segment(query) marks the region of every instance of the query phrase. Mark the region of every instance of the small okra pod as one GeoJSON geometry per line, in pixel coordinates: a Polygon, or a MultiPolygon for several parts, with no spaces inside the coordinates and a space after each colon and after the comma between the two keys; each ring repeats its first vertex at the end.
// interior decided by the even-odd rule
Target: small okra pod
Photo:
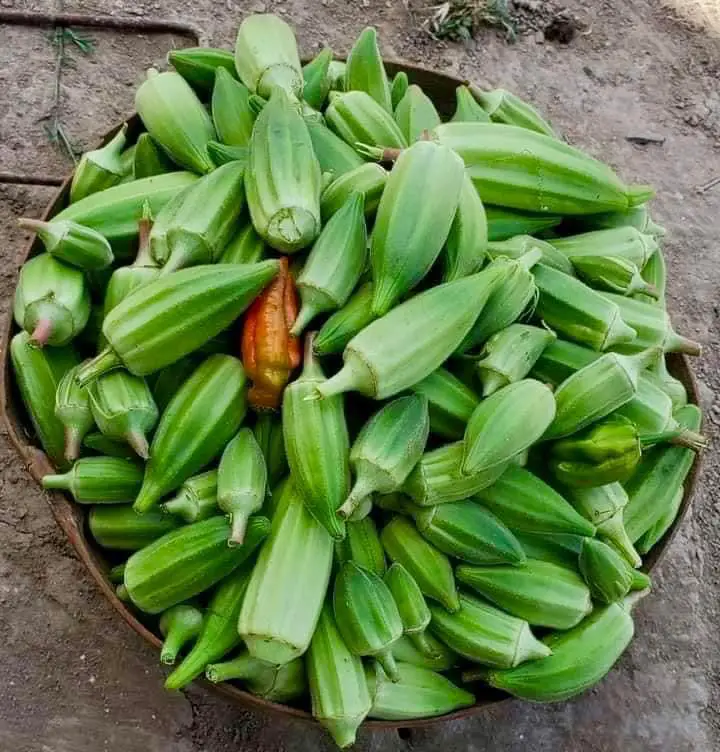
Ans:
{"type": "Polygon", "coordinates": [[[416,394],[397,399],[387,404],[370,419],[361,430],[351,449],[349,457],[350,465],[355,475],[355,482],[348,497],[338,510],[338,514],[345,519],[350,517],[364,499],[374,493],[388,494],[398,490],[402,485],[423,454],[429,433],[429,421],[427,399],[416,394]]]}
{"type": "Polygon", "coordinates": [[[188,523],[197,522],[219,514],[218,501],[218,470],[210,470],[187,479],[180,488],[176,496],[160,505],[163,512],[175,515],[188,523]]]}
{"type": "Polygon", "coordinates": [[[225,145],[246,147],[250,140],[255,118],[249,104],[250,93],[245,85],[239,82],[230,72],[223,68],[217,68],[211,102],[211,111],[213,121],[218,138],[225,145]]]}
{"type": "Polygon", "coordinates": [[[555,333],[545,328],[515,323],[495,334],[486,342],[480,357],[475,364],[480,380],[483,385],[483,396],[487,397],[499,390],[524,378],[531,370],[545,349],[557,339],[555,333]]]}
{"type": "Polygon", "coordinates": [[[249,428],[243,428],[226,446],[221,457],[217,477],[217,499],[219,507],[228,515],[231,526],[231,533],[228,545],[239,545],[243,543],[245,529],[250,515],[260,510],[265,500],[267,488],[267,470],[262,450],[249,428]]]}
{"type": "Polygon", "coordinates": [[[147,435],[155,426],[159,417],[159,412],[151,392],[144,378],[132,375],[122,368],[103,375],[90,384],[88,391],[93,417],[101,432],[110,438],[127,442],[141,458],[146,459],[150,456],[147,435]]]}
{"type": "Polygon", "coordinates": [[[55,416],[63,424],[65,431],[65,457],[70,463],[79,457],[82,442],[85,436],[95,424],[92,412],[87,388],[79,385],[75,378],[77,367],[71,369],[63,376],[58,385],[55,397],[55,416]]]}
{"type": "Polygon", "coordinates": [[[336,623],[347,646],[356,655],[373,657],[378,661],[389,678],[395,682],[399,678],[391,649],[392,644],[403,634],[403,623],[392,593],[384,581],[375,574],[358,566],[352,562],[345,562],[336,576],[333,594],[333,607],[336,623]]]}
{"type": "Polygon", "coordinates": [[[570,435],[606,416],[632,399],[637,391],[640,374],[650,363],[660,355],[660,351],[655,349],[628,356],[615,353],[606,353],[574,373],[559,385],[554,394],[557,408],[555,418],[545,435],[545,439],[555,439],[570,435]]]}
{"type": "Polygon", "coordinates": [[[403,633],[409,636],[419,650],[425,654],[432,656],[434,650],[431,643],[427,640],[426,631],[431,619],[431,612],[418,585],[412,576],[401,564],[396,562],[392,564],[386,573],[384,579],[385,583],[390,591],[398,609],[403,627],[403,633]]]}
{"type": "Polygon", "coordinates": [[[419,86],[413,84],[409,86],[407,90],[395,108],[394,116],[395,120],[408,143],[412,144],[423,139],[423,135],[431,131],[442,122],[432,101],[422,90],[419,86]]]}
{"type": "Polygon", "coordinates": [[[486,111],[467,85],[462,85],[455,88],[456,108],[450,122],[482,122],[486,123],[490,122],[490,117],[487,111],[486,111]]]}
{"type": "Polygon", "coordinates": [[[363,199],[361,193],[353,192],[338,211],[326,223],[311,251],[296,282],[301,304],[300,310],[290,332],[294,336],[299,336],[311,321],[319,314],[341,308],[347,301],[356,286],[365,266],[367,254],[367,233],[363,209],[363,199]]]}
{"type": "Polygon", "coordinates": [[[499,465],[504,465],[538,441],[552,423],[556,412],[555,398],[551,389],[540,382],[530,379],[524,379],[505,387],[480,402],[468,422],[463,440],[464,448],[463,453],[462,474],[469,475],[483,473],[499,465]]]}
{"type": "Polygon", "coordinates": [[[591,288],[579,280],[541,263],[534,267],[533,272],[539,293],[536,314],[549,326],[565,337],[596,350],[604,351],[620,345],[633,342],[637,335],[636,330],[625,321],[620,308],[604,295],[591,288]]]}
{"type": "Polygon", "coordinates": [[[59,346],[67,344],[81,332],[89,320],[91,306],[89,289],[83,272],[56,259],[48,253],[42,253],[26,262],[21,269],[14,297],[13,312],[15,322],[31,335],[31,340],[38,348],[46,345],[59,346]]]}
{"type": "Polygon", "coordinates": [[[100,192],[119,183],[125,174],[121,156],[127,142],[127,125],[123,124],[107,144],[99,148],[83,154],[74,172],[70,188],[70,203],[76,202],[92,194],[100,192]]]}
{"type": "Polygon", "coordinates": [[[160,661],[166,665],[173,665],[182,649],[199,635],[203,621],[203,613],[195,606],[186,603],[173,606],[162,613],[159,622],[159,629],[164,638],[161,650],[160,661]]]}
{"type": "Polygon", "coordinates": [[[17,221],[20,227],[35,232],[42,242],[47,252],[57,259],[79,269],[89,271],[105,269],[111,264],[114,258],[110,244],[104,236],[94,229],[90,228],[69,220],[59,220],[48,222],[27,218],[22,218],[17,221]]]}

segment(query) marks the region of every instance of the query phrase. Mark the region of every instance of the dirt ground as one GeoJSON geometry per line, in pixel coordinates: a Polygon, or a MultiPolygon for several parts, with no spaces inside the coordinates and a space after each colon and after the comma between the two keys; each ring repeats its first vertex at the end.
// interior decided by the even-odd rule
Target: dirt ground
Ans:
{"type": "MultiPolygon", "coordinates": [[[[186,0],[0,0],[0,10],[58,11],[169,18],[195,23],[214,45],[231,45],[239,18],[246,12],[273,10],[295,25],[304,53],[311,53],[323,42],[344,53],[365,24],[378,26],[385,54],[506,87],[534,101],[571,140],[614,164],[625,178],[656,185],[655,218],[669,229],[665,247],[670,267],[669,303],[678,331],[702,342],[706,351],[696,365],[710,434],[716,434],[720,420],[720,246],[720,185],[701,193],[697,189],[720,175],[720,53],[718,39],[680,24],[656,0],[571,2],[581,28],[567,46],[544,40],[542,28],[552,14],[542,0],[519,1],[529,30],[513,46],[491,31],[466,44],[446,44],[432,39],[418,27],[420,12],[410,13],[401,0],[313,0],[190,2],[186,0]],[[635,146],[626,137],[648,136],[660,142],[635,146]]],[[[210,752],[241,750],[301,752],[333,748],[317,728],[297,723],[284,724],[239,709],[198,687],[173,696],[162,690],[163,672],[154,653],[112,613],[56,527],[40,490],[29,478],[5,436],[0,436],[0,737],[0,750],[19,752],[210,752]]],[[[720,521],[718,517],[720,470],[716,454],[709,452],[692,512],[655,577],[654,592],[637,610],[637,637],[621,663],[601,685],[576,701],[543,707],[508,701],[474,718],[407,734],[360,732],[358,749],[385,752],[404,750],[575,752],[717,752],[720,748],[720,618],[720,521]]],[[[48,141],[40,119],[52,109],[55,52],[43,30],[0,25],[0,172],[63,176],[70,164],[59,149],[48,141]]],[[[87,148],[132,107],[133,90],[149,65],[161,65],[167,48],[189,44],[181,36],[91,31],[97,47],[91,56],[71,52],[75,64],[64,69],[59,101],[66,133],[74,144],[87,148]]],[[[13,222],[18,215],[37,215],[53,193],[53,188],[0,184],[0,316],[7,316],[24,238],[13,222]]]]}

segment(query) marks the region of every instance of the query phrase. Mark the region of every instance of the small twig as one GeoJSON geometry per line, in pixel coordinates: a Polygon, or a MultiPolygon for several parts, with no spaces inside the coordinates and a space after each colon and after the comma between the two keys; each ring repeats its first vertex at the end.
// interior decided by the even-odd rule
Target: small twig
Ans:
{"type": "Polygon", "coordinates": [[[77,151],[69,139],[62,122],[62,81],[63,71],[66,66],[74,62],[67,52],[68,43],[74,45],[84,54],[90,54],[94,48],[94,44],[92,40],[68,28],[62,27],[55,27],[51,37],[51,42],[56,49],[54,80],[53,102],[48,113],[42,119],[48,121],[46,127],[50,140],[59,142],[74,164],[77,164],[77,151]]]}
{"type": "Polygon", "coordinates": [[[665,141],[665,137],[645,136],[641,136],[626,136],[625,140],[632,144],[644,146],[649,145],[664,145],[665,141]]]}
{"type": "Polygon", "coordinates": [[[696,192],[699,194],[703,194],[707,192],[716,186],[720,184],[720,176],[717,176],[706,183],[696,188],[696,192]]]}

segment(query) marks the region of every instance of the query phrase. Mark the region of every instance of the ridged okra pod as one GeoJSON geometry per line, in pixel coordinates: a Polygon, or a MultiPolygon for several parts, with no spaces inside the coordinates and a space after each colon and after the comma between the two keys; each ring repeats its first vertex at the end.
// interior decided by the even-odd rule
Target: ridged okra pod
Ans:
{"type": "MultiPolygon", "coordinates": [[[[154,265],[161,266],[167,261],[170,253],[168,238],[169,229],[174,225],[175,218],[195,184],[195,182],[179,191],[154,215],[147,218],[152,220],[151,228],[149,234],[149,256],[154,265]]],[[[143,208],[144,215],[149,208],[147,204],[143,208]]],[[[199,177],[196,182],[200,182],[199,177]]]]}
{"type": "Polygon", "coordinates": [[[175,162],[190,170],[202,174],[212,171],[215,167],[206,151],[207,143],[217,136],[210,116],[190,86],[178,73],[172,72],[159,73],[151,68],[147,78],[136,91],[135,100],[136,110],[147,130],[153,138],[171,157],[175,162]]]}
{"type": "Polygon", "coordinates": [[[70,220],[100,232],[110,243],[116,253],[127,253],[133,246],[138,236],[138,223],[142,216],[144,203],[148,204],[152,216],[157,217],[159,212],[177,193],[197,181],[198,177],[190,172],[173,172],[120,184],[92,195],[65,208],[53,218],[54,222],[70,220]]]}
{"type": "Polygon", "coordinates": [[[560,566],[539,560],[528,559],[522,567],[459,565],[456,571],[458,580],[509,613],[527,621],[533,625],[561,629],[568,629],[576,625],[592,611],[592,605],[590,591],[578,573],[560,566]]]}
{"type": "Polygon", "coordinates": [[[171,531],[180,527],[182,522],[170,515],[154,511],[139,516],[130,505],[100,505],[91,507],[88,516],[88,527],[94,539],[101,547],[112,550],[129,551],[139,550],[171,531]]]}
{"type": "Polygon", "coordinates": [[[277,88],[255,122],[251,139],[248,165],[245,181],[247,200],[254,227],[270,246],[280,251],[292,253],[311,244],[320,232],[320,205],[321,177],[320,166],[314,152],[307,125],[286,94],[277,88]]]}
{"type": "Polygon", "coordinates": [[[455,88],[455,98],[456,104],[454,113],[450,121],[453,122],[482,122],[486,123],[490,122],[490,117],[478,100],[467,85],[462,85],[455,88]]]}
{"type": "Polygon", "coordinates": [[[325,115],[328,126],[349,145],[354,147],[358,143],[374,147],[406,148],[408,144],[405,137],[391,114],[364,91],[351,91],[330,95],[330,103],[325,111],[325,115]]]}
{"type": "Polygon", "coordinates": [[[656,305],[665,307],[665,302],[667,282],[667,268],[665,258],[662,250],[659,246],[642,269],[641,274],[646,283],[652,287],[654,294],[649,296],[647,293],[637,293],[632,297],[656,305]]]}
{"type": "Polygon", "coordinates": [[[216,262],[220,257],[236,228],[244,203],[244,178],[245,166],[239,162],[231,162],[216,169],[202,178],[185,194],[170,223],[167,233],[168,256],[163,265],[163,276],[184,267],[216,262]]]}
{"type": "Polygon", "coordinates": [[[303,373],[285,389],[282,408],[283,432],[288,463],[298,491],[308,510],[335,540],[345,537],[344,521],[337,515],[337,511],[349,493],[349,437],[345,420],[343,396],[335,395],[323,400],[314,399],[316,388],[326,382],[322,370],[312,351],[312,337],[307,337],[303,373]]]}
{"type": "Polygon", "coordinates": [[[556,334],[549,329],[515,323],[495,334],[486,342],[480,358],[475,364],[483,389],[483,395],[487,397],[509,385],[524,379],[531,370],[546,347],[556,340],[556,334]]]}
{"type": "Polygon", "coordinates": [[[207,151],[216,167],[222,166],[230,162],[237,162],[247,164],[249,150],[247,146],[233,146],[214,141],[210,141],[207,146],[207,151]]]}
{"type": "Polygon", "coordinates": [[[468,421],[480,400],[476,394],[453,374],[441,367],[411,387],[412,391],[427,398],[431,432],[446,439],[457,440],[462,438],[468,421]]]}
{"type": "Polygon", "coordinates": [[[322,356],[342,351],[351,339],[375,319],[371,306],[373,295],[372,285],[368,282],[359,287],[348,300],[344,306],[330,316],[323,325],[317,334],[314,341],[314,349],[317,354],[322,356]]]}
{"type": "Polygon", "coordinates": [[[269,538],[263,546],[254,569],[246,597],[237,622],[237,630],[254,657],[276,664],[284,664],[306,652],[317,624],[330,577],[333,553],[333,542],[327,532],[307,511],[292,480],[288,480],[280,492],[269,538]]]}
{"type": "Polygon", "coordinates": [[[545,348],[530,372],[532,377],[556,387],[577,371],[601,357],[601,353],[562,339],[557,339],[545,348]]]}
{"type": "Polygon", "coordinates": [[[173,665],[182,649],[199,635],[203,620],[203,613],[196,607],[190,604],[179,604],[169,608],[161,614],[159,622],[159,629],[164,638],[161,648],[160,661],[166,665],[173,665]]]}
{"type": "MultiPolygon", "coordinates": [[[[683,484],[695,460],[695,454],[691,449],[679,446],[662,445],[646,452],[635,474],[624,486],[630,500],[624,511],[625,528],[630,539],[635,542],[661,519],[668,508],[674,506],[677,491],[683,484]]],[[[702,420],[702,413],[696,405],[688,405],[678,410],[675,415],[680,425],[694,431],[699,430],[702,420]]]]}
{"type": "Polygon", "coordinates": [[[637,335],[632,341],[622,344],[622,351],[636,352],[650,347],[660,347],[666,352],[679,352],[691,355],[697,355],[701,354],[702,349],[700,344],[677,333],[673,328],[668,313],[660,306],[640,300],[633,299],[612,293],[603,293],[604,298],[617,306],[624,321],[636,331],[637,335]]]}
{"type": "Polygon", "coordinates": [[[658,298],[659,294],[655,288],[642,277],[637,266],[632,262],[617,256],[588,256],[573,258],[573,265],[579,277],[594,288],[619,294],[625,296],[631,296],[637,293],[642,293],[654,299],[658,298]]]}
{"type": "Polygon", "coordinates": [[[59,381],[54,401],[54,415],[64,425],[65,445],[64,458],[70,462],[76,460],[79,456],[83,439],[95,424],[91,409],[87,388],[79,386],[75,378],[77,365],[66,372],[59,381]]]}
{"type": "Polygon", "coordinates": [[[637,333],[635,329],[628,325],[622,317],[620,308],[611,301],[579,280],[539,263],[533,270],[539,294],[536,312],[548,325],[566,337],[596,350],[604,351],[622,344],[629,343],[636,339],[637,333]]]}
{"type": "Polygon", "coordinates": [[[132,154],[132,174],[135,180],[139,179],[172,172],[176,167],[167,155],[152,138],[148,132],[139,135],[132,154]]]}
{"type": "Polygon", "coordinates": [[[465,432],[462,471],[466,476],[485,472],[498,465],[507,463],[515,456],[526,450],[540,438],[551,424],[555,416],[555,400],[551,389],[540,382],[530,379],[524,379],[507,386],[480,402],[470,418],[465,432]]]}
{"type": "Polygon", "coordinates": [[[110,344],[97,357],[82,367],[78,375],[79,383],[87,383],[105,372],[124,365],[131,373],[141,376],[156,372],[194,351],[231,324],[250,304],[277,272],[278,261],[265,261],[257,264],[237,265],[208,265],[182,270],[150,283],[132,293],[110,312],[103,324],[103,333],[110,344]]]}
{"type": "Polygon", "coordinates": [[[345,173],[363,165],[364,161],[351,145],[347,143],[322,123],[311,122],[306,118],[306,123],[313,147],[322,172],[331,174],[336,178],[345,173]]]}
{"type": "Polygon", "coordinates": [[[641,271],[658,248],[658,244],[655,238],[631,226],[621,226],[610,228],[595,230],[565,237],[553,238],[549,242],[573,262],[578,259],[593,258],[610,256],[622,258],[634,264],[641,271]]]}
{"type": "Polygon", "coordinates": [[[422,90],[419,86],[414,84],[409,86],[407,90],[395,108],[394,115],[395,120],[408,144],[412,144],[422,139],[424,134],[430,132],[441,123],[440,117],[432,101],[422,90]]]}
{"type": "Polygon", "coordinates": [[[114,256],[109,243],[105,237],[97,231],[93,229],[69,220],[47,222],[28,218],[22,218],[17,221],[20,227],[35,232],[42,242],[47,252],[60,261],[82,270],[100,270],[106,268],[112,263],[114,256]]]}
{"type": "Polygon", "coordinates": [[[515,536],[501,520],[481,505],[471,500],[463,500],[425,508],[417,508],[410,510],[416,525],[422,536],[444,553],[457,559],[473,564],[508,564],[521,565],[526,561],[526,556],[521,545],[515,536]]]}
{"type": "Polygon", "coordinates": [[[66,345],[80,333],[87,323],[90,313],[90,296],[84,275],[79,269],[68,266],[47,253],[42,253],[26,262],[21,268],[13,302],[13,313],[16,324],[31,335],[31,340],[38,348],[46,345],[59,346],[66,345]]]}
{"type": "Polygon", "coordinates": [[[419,650],[423,653],[430,656],[434,655],[434,648],[427,638],[426,631],[431,619],[431,612],[417,583],[407,570],[400,563],[394,562],[384,576],[384,581],[391,593],[397,607],[403,627],[403,634],[407,635],[419,650]]]}
{"type": "Polygon", "coordinates": [[[177,488],[188,478],[206,466],[221,453],[228,441],[237,431],[246,413],[245,375],[240,361],[230,356],[217,354],[209,357],[190,376],[173,398],[161,418],[150,448],[150,459],[146,467],[142,488],[135,502],[135,510],[141,513],[153,507],[162,496],[177,488]]]}
{"type": "Polygon", "coordinates": [[[604,213],[583,217],[580,223],[581,228],[592,230],[632,227],[640,232],[658,237],[663,237],[666,233],[664,228],[654,222],[650,215],[647,203],[643,203],[632,207],[624,211],[604,213]]]}
{"type": "Polygon", "coordinates": [[[542,480],[526,469],[510,464],[496,482],[477,493],[478,500],[513,531],[559,533],[567,533],[575,535],[592,537],[595,533],[595,526],[572,507],[569,502],[542,480]]]}
{"type": "MultiPolygon", "coordinates": [[[[490,240],[487,245],[487,254],[493,259],[502,256],[514,259],[518,259],[537,247],[541,252],[540,262],[548,266],[575,277],[573,264],[563,252],[547,241],[538,239],[529,234],[519,234],[503,240],[490,240]]],[[[498,210],[490,206],[486,211],[486,216],[497,212],[498,210]]]]}
{"type": "Polygon", "coordinates": [[[583,543],[579,559],[579,565],[580,571],[591,592],[593,599],[597,602],[605,604],[616,602],[623,598],[632,590],[642,590],[650,586],[650,579],[646,574],[634,570],[624,557],[611,546],[599,540],[586,538],[583,543]]]}
{"type": "Polygon", "coordinates": [[[233,75],[236,75],[234,59],[232,52],[223,49],[208,47],[189,47],[170,51],[167,56],[167,60],[188,83],[199,92],[206,95],[211,93],[218,67],[224,68],[233,75]]]}
{"type": "Polygon", "coordinates": [[[303,90],[303,76],[297,48],[297,44],[293,30],[283,19],[273,14],[253,14],[246,17],[239,27],[235,47],[235,66],[240,78],[249,90],[269,99],[275,89],[281,89],[287,94],[300,98],[303,90]]]}
{"type": "Polygon", "coordinates": [[[459,346],[458,351],[464,353],[482,344],[492,335],[534,311],[538,297],[538,291],[534,277],[530,270],[538,262],[542,255],[541,249],[534,247],[525,254],[516,259],[504,258],[497,258],[485,269],[484,273],[492,272],[498,275],[499,280],[474,324],[459,346]]]}
{"type": "Polygon", "coordinates": [[[341,371],[318,387],[319,394],[325,398],[338,393],[354,390],[377,399],[390,397],[420,381],[438,368],[454,352],[473,324],[500,277],[500,272],[492,266],[474,275],[440,285],[418,294],[367,326],[348,343],[343,354],[344,365],[341,371]]]}
{"type": "Polygon", "coordinates": [[[143,469],[134,462],[120,458],[108,457],[88,457],[77,460],[69,471],[63,474],[51,474],[43,476],[42,483],[45,489],[69,491],[77,503],[89,503],[116,504],[131,502],[136,498],[142,484],[143,469]]]}
{"type": "Polygon", "coordinates": [[[638,552],[644,555],[650,552],[655,545],[665,536],[675,521],[677,517],[685,495],[685,490],[682,486],[677,489],[671,501],[665,508],[662,514],[652,526],[641,536],[636,543],[638,552]]]}
{"type": "Polygon", "coordinates": [[[558,137],[551,125],[529,104],[509,91],[502,89],[495,89],[487,92],[479,90],[476,86],[470,86],[470,92],[477,100],[492,122],[516,126],[537,132],[550,137],[558,137]]]}
{"type": "Polygon", "coordinates": [[[241,229],[232,237],[223,250],[217,262],[228,264],[246,264],[255,263],[260,261],[266,256],[265,245],[250,222],[245,227],[241,229]]]}
{"type": "Polygon", "coordinates": [[[456,686],[444,676],[431,670],[404,663],[398,665],[399,681],[391,682],[377,666],[366,667],[366,676],[372,699],[372,706],[368,715],[373,718],[400,721],[416,718],[426,718],[444,715],[473,704],[476,700],[472,694],[456,686]]]}
{"type": "Polygon", "coordinates": [[[399,398],[385,405],[365,424],[353,445],[349,457],[350,464],[355,476],[355,482],[348,497],[338,510],[338,514],[346,519],[352,515],[364,499],[374,493],[388,494],[399,489],[423,454],[429,433],[429,422],[427,401],[422,395],[413,395],[399,398]]]}
{"type": "MultiPolygon", "coordinates": [[[[628,188],[609,167],[558,139],[517,126],[492,123],[446,123],[436,128],[433,135],[438,142],[455,150],[463,160],[478,191],[487,203],[527,211],[564,215],[585,214],[626,209],[630,204],[628,188]]],[[[652,195],[643,188],[632,192],[632,201],[637,202],[652,195]]]]}
{"type": "Polygon", "coordinates": [[[353,192],[344,204],[326,223],[304,264],[296,283],[301,303],[301,308],[291,329],[292,336],[299,336],[312,320],[319,314],[341,308],[347,301],[356,286],[365,266],[367,254],[367,233],[363,209],[363,202],[361,193],[353,192]]]}
{"type": "Polygon", "coordinates": [[[147,435],[155,426],[160,415],[151,392],[146,382],[142,377],[135,376],[122,369],[102,375],[88,386],[90,404],[94,420],[101,432],[110,438],[127,442],[140,457],[146,459],[150,456],[147,435]]]}
{"type": "Polygon", "coordinates": [[[460,592],[460,610],[453,614],[448,614],[444,609],[431,606],[432,616],[431,631],[454,651],[466,659],[496,668],[510,668],[526,662],[544,658],[551,654],[551,650],[534,636],[527,621],[511,615],[472,595],[460,592]]]}
{"type": "Polygon", "coordinates": [[[228,542],[232,545],[241,545],[244,539],[245,529],[250,515],[260,510],[264,502],[267,488],[267,470],[262,450],[250,428],[243,428],[227,445],[222,454],[218,470],[217,485],[217,499],[220,507],[229,517],[232,532],[228,542]]]}
{"type": "Polygon", "coordinates": [[[378,207],[375,225],[371,236],[370,255],[374,288],[373,311],[378,315],[384,315],[426,276],[445,244],[459,204],[465,174],[461,160],[450,150],[429,142],[419,142],[401,153],[389,176],[378,207]],[[433,191],[422,190],[422,185],[434,185],[433,191]]]}
{"type": "Polygon", "coordinates": [[[387,570],[384,551],[375,524],[371,516],[367,516],[357,521],[349,521],[346,526],[347,534],[343,540],[335,542],[335,557],[340,565],[350,561],[380,577],[384,575],[387,570]]]}
{"type": "Polygon", "coordinates": [[[75,169],[70,187],[70,203],[78,201],[92,194],[102,191],[119,183],[124,176],[124,172],[121,155],[126,145],[127,125],[123,124],[110,140],[103,147],[83,153],[75,169]]]}
{"type": "Polygon", "coordinates": [[[391,84],[391,91],[392,107],[394,111],[409,87],[409,79],[405,71],[398,71],[393,78],[391,84]]]}
{"type": "Polygon", "coordinates": [[[557,439],[574,433],[606,416],[629,401],[636,394],[640,372],[659,355],[659,351],[649,350],[632,356],[626,356],[615,353],[607,353],[577,371],[562,382],[554,393],[557,408],[555,418],[545,435],[545,439],[557,439]]]}
{"type": "Polygon", "coordinates": [[[621,484],[616,482],[604,485],[588,488],[575,488],[567,489],[567,497],[577,511],[597,527],[598,536],[612,544],[626,559],[634,567],[639,567],[642,562],[626,531],[624,523],[624,510],[629,501],[629,497],[621,484]]]}
{"type": "Polygon", "coordinates": [[[304,693],[306,686],[304,665],[302,659],[298,658],[286,664],[279,666],[255,658],[244,652],[227,661],[208,665],[206,669],[206,678],[213,683],[232,680],[242,680],[244,688],[253,694],[267,700],[280,703],[289,701],[304,693]]]}
{"type": "Polygon", "coordinates": [[[218,470],[209,470],[209,471],[195,475],[185,481],[180,487],[176,496],[165,502],[160,507],[164,513],[172,514],[188,523],[193,523],[220,514],[218,503],[218,470]]]}
{"type": "Polygon", "coordinates": [[[327,603],[322,609],[307,655],[306,664],[313,717],[329,731],[338,747],[342,749],[354,744],[357,730],[372,706],[361,658],[350,651],[341,636],[334,618],[331,605],[327,603]]]}
{"type": "Polygon", "coordinates": [[[398,662],[407,663],[434,671],[446,671],[453,667],[458,661],[458,656],[443,643],[438,640],[429,630],[424,636],[432,651],[432,655],[427,655],[419,651],[409,637],[404,635],[392,645],[393,655],[398,662]]]}
{"type": "Polygon", "coordinates": [[[342,208],[345,203],[354,192],[360,193],[362,198],[361,205],[366,216],[374,214],[377,208],[386,185],[388,173],[383,167],[375,163],[364,163],[358,167],[347,171],[338,176],[333,178],[329,185],[324,189],[321,195],[321,212],[323,220],[326,221],[342,208]]]}
{"type": "Polygon", "coordinates": [[[500,206],[485,205],[488,228],[488,241],[493,242],[511,240],[517,236],[530,235],[556,227],[562,221],[562,217],[557,215],[548,215],[540,213],[524,212],[500,206]]]}
{"type": "Polygon", "coordinates": [[[304,65],[302,70],[304,83],[303,90],[303,100],[316,109],[322,109],[331,87],[331,81],[329,70],[333,57],[333,51],[328,47],[324,47],[312,60],[304,65]]]}
{"type": "Polygon", "coordinates": [[[424,595],[438,602],[451,613],[460,608],[452,568],[448,558],[424,539],[408,519],[396,516],[381,531],[381,541],[386,552],[390,559],[403,565],[415,580],[424,595]]]}
{"type": "Polygon", "coordinates": [[[403,623],[393,596],[385,582],[374,573],[364,569],[352,562],[346,562],[341,567],[336,577],[333,592],[333,609],[336,623],[345,643],[352,652],[360,656],[370,656],[379,662],[386,674],[395,682],[398,678],[395,663],[390,647],[403,633],[403,623]]]}
{"type": "Polygon", "coordinates": [[[208,604],[200,633],[191,651],[167,678],[165,682],[165,688],[176,690],[185,686],[204,671],[207,665],[220,660],[242,643],[237,630],[237,620],[247,589],[252,568],[249,564],[240,567],[222,581],[215,589],[208,604]]]}
{"type": "Polygon", "coordinates": [[[483,204],[469,177],[465,174],[457,210],[447,237],[443,254],[443,281],[450,281],[477,272],[484,264],[488,239],[487,220],[483,204]]]}
{"type": "Polygon", "coordinates": [[[267,472],[267,481],[268,487],[271,491],[286,473],[287,467],[282,428],[282,421],[276,416],[268,413],[258,415],[254,430],[255,438],[262,452],[267,472]]]}
{"type": "Polygon", "coordinates": [[[464,453],[464,442],[460,441],[426,452],[411,472],[403,485],[401,490],[420,506],[427,507],[468,498],[494,483],[504,473],[505,463],[495,465],[479,473],[468,475],[461,472],[464,453]]]}
{"type": "Polygon", "coordinates": [[[688,396],[684,385],[668,371],[666,360],[664,357],[658,359],[652,364],[644,375],[641,381],[645,382],[650,381],[661,388],[671,399],[673,410],[676,410],[684,406],[688,403],[688,396]]]}
{"type": "Polygon", "coordinates": [[[250,94],[246,86],[239,82],[227,69],[217,68],[211,101],[211,111],[216,133],[219,139],[223,144],[237,146],[247,146],[250,139],[255,118],[248,101],[250,94]]]}
{"type": "Polygon", "coordinates": [[[345,91],[359,90],[365,92],[389,113],[393,112],[390,86],[377,42],[377,30],[372,27],[366,27],[359,35],[348,55],[345,73],[345,91]]]}
{"type": "Polygon", "coordinates": [[[269,533],[270,523],[265,517],[255,517],[249,527],[246,546],[232,548],[227,546],[227,540],[230,532],[228,523],[221,515],[173,530],[130,556],[126,566],[124,582],[133,603],[146,613],[157,614],[176,604],[193,597],[208,589],[228,576],[248,559],[269,533]]]}
{"type": "Polygon", "coordinates": [[[628,597],[621,603],[616,603],[596,611],[571,630],[553,634],[542,641],[553,651],[551,655],[541,661],[527,663],[512,669],[468,672],[462,677],[468,682],[480,677],[492,686],[519,698],[535,702],[556,702],[566,700],[591,688],[605,676],[627,648],[634,634],[634,625],[630,610],[633,601],[644,594],[638,593],[628,597]]]}

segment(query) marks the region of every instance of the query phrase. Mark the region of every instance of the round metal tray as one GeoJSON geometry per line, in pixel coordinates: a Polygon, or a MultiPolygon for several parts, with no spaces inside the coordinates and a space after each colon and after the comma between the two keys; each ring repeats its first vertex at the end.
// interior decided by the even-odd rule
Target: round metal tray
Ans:
{"type": "MultiPolygon", "coordinates": [[[[86,508],[76,504],[61,492],[46,492],[45,497],[56,520],[102,592],[122,618],[141,636],[157,649],[161,644],[160,638],[144,624],[130,608],[116,597],[114,587],[106,577],[110,566],[105,554],[86,533],[86,508]]],[[[15,330],[10,313],[1,334],[0,352],[2,360],[0,376],[0,417],[11,440],[31,475],[39,482],[44,475],[55,471],[48,458],[35,444],[36,440],[15,384],[8,355],[10,339],[15,330]]],[[[461,79],[405,63],[388,61],[386,65],[390,76],[402,69],[407,72],[410,82],[420,85],[433,100],[440,114],[449,118],[455,107],[455,88],[463,83],[461,79]]],[[[486,706],[509,698],[503,693],[480,685],[473,687],[477,699],[475,705],[438,718],[412,720],[399,722],[367,721],[362,726],[374,729],[401,729],[419,727],[467,717],[481,712],[486,706]]],[[[308,711],[264,700],[229,683],[213,684],[201,679],[203,684],[241,706],[276,715],[314,722],[308,711]]],[[[648,572],[654,568],[665,553],[688,511],[698,478],[700,461],[696,459],[685,484],[685,491],[679,514],[673,526],[644,560],[643,570],[648,572]]],[[[685,385],[691,402],[698,403],[697,385],[685,356],[671,354],[668,358],[669,371],[685,385]]],[[[72,174],[65,181],[43,213],[42,219],[50,219],[66,205],[72,174]]],[[[23,261],[42,251],[41,242],[34,240],[27,245],[23,261]]],[[[134,138],[140,130],[139,118],[134,115],[127,119],[130,137],[134,138]]],[[[118,131],[119,124],[103,138],[103,145],[118,131]]]]}

